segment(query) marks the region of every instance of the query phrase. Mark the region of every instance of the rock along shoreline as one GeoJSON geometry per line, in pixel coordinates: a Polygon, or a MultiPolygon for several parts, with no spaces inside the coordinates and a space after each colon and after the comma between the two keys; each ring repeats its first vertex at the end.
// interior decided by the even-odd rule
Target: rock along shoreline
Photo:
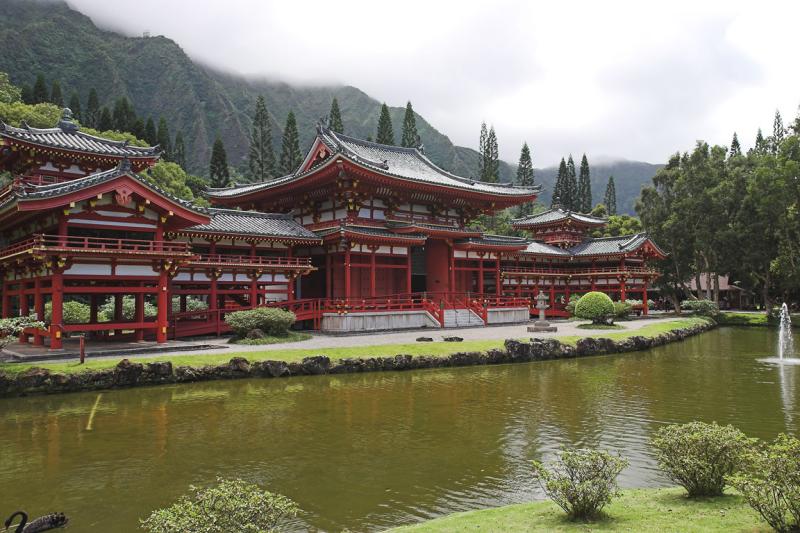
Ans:
{"type": "Polygon", "coordinates": [[[532,339],[528,342],[505,340],[504,349],[494,349],[483,352],[457,352],[445,357],[401,355],[369,358],[345,358],[333,361],[325,355],[311,356],[297,362],[267,360],[251,362],[241,357],[232,358],[228,363],[201,367],[173,366],[171,362],[133,362],[125,358],[112,368],[74,373],[60,373],[36,366],[17,374],[0,373],[0,397],[24,396],[30,394],[51,394],[230,379],[255,378],[276,378],[297,376],[407,370],[518,363],[640,351],[678,341],[705,332],[717,326],[713,321],[691,327],[677,329],[651,337],[634,336],[618,341],[607,338],[582,338],[573,346],[561,343],[558,339],[532,339]]]}

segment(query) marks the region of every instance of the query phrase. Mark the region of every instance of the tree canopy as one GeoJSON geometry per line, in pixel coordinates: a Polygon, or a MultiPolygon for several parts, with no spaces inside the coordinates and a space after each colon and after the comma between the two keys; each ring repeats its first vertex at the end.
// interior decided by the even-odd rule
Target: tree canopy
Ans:
{"type": "Polygon", "coordinates": [[[376,137],[375,142],[387,145],[394,145],[395,143],[394,131],[388,106],[383,102],[378,121],[376,137]]]}

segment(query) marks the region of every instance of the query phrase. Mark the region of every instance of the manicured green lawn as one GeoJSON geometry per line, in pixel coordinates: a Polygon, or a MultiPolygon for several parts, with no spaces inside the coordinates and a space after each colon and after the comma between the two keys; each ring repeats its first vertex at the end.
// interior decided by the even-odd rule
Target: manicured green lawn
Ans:
{"type": "Polygon", "coordinates": [[[580,324],[575,327],[580,329],[591,330],[622,330],[626,328],[619,324],[597,324],[589,323],[587,324],[580,324]]]}
{"type": "MultiPolygon", "coordinates": [[[[401,354],[444,357],[456,352],[479,351],[502,348],[505,339],[491,339],[487,340],[468,340],[456,343],[441,342],[414,343],[316,349],[296,348],[281,350],[238,352],[233,348],[225,353],[207,354],[200,353],[183,355],[161,356],[133,356],[129,358],[140,362],[157,361],[170,361],[177,366],[196,366],[215,365],[227,362],[233,357],[244,357],[250,361],[273,360],[290,362],[299,361],[306,357],[316,355],[325,355],[334,360],[346,358],[395,356],[401,354]]],[[[35,366],[49,369],[54,372],[70,373],[115,367],[119,359],[88,359],[84,366],[72,361],[55,363],[0,363],[0,371],[8,373],[18,373],[35,366]]],[[[694,317],[674,321],[651,324],[636,330],[611,333],[600,331],[595,333],[587,332],[587,336],[604,337],[620,340],[636,335],[647,336],[654,336],[673,329],[684,328],[698,324],[705,319],[694,317]]],[[[576,336],[562,336],[557,339],[564,343],[573,345],[582,337],[576,336]]]]}
{"type": "Polygon", "coordinates": [[[265,345],[295,342],[306,340],[312,337],[311,334],[302,332],[290,331],[287,336],[283,337],[266,336],[262,338],[250,339],[245,338],[237,340],[231,344],[246,345],[265,345]]]}
{"type": "Polygon", "coordinates": [[[455,514],[415,525],[389,530],[393,533],[411,533],[496,532],[511,533],[565,531],[570,532],[609,531],[648,532],[766,532],[771,530],[744,501],[740,495],[729,495],[712,499],[689,500],[682,488],[640,489],[622,491],[622,495],[605,508],[605,517],[591,523],[573,522],[566,520],[564,513],[557,505],[549,501],[544,501],[455,514]]]}
{"type": "MultiPolygon", "coordinates": [[[[720,325],[741,326],[761,326],[759,327],[773,326],[777,327],[779,323],[778,316],[773,316],[769,320],[765,313],[721,312],[717,320],[720,325]]],[[[791,316],[793,327],[796,328],[800,327],[800,315],[794,314],[791,316]]]]}

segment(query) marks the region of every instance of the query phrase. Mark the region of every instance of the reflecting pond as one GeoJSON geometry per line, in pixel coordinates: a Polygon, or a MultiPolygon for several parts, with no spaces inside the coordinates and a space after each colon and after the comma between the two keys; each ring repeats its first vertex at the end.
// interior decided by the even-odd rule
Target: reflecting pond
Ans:
{"type": "Polygon", "coordinates": [[[734,424],[753,437],[771,438],[780,432],[796,433],[799,366],[778,367],[757,361],[777,349],[774,330],[722,328],[679,343],[640,353],[513,365],[264,380],[227,381],[91,393],[0,400],[0,516],[22,507],[35,515],[62,510],[72,517],[72,531],[136,531],[139,518],[175,500],[191,484],[209,484],[216,476],[245,478],[295,499],[305,512],[294,524],[295,529],[373,531],[458,511],[519,502],[541,496],[530,475],[529,460],[550,457],[562,444],[619,449],[632,463],[620,479],[625,487],[664,485],[647,443],[652,432],[665,423],[699,420],[734,424]],[[93,405],[98,408],[87,430],[93,405]]]}

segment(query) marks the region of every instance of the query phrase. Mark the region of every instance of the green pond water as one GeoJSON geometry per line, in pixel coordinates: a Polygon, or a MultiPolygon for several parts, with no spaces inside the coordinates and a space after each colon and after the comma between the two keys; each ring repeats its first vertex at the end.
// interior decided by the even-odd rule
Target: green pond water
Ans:
{"type": "Polygon", "coordinates": [[[700,420],[734,424],[753,437],[771,438],[780,432],[796,433],[800,380],[800,366],[776,367],[757,360],[775,353],[776,333],[772,330],[726,328],[643,353],[500,366],[265,380],[228,381],[102,392],[91,429],[87,425],[97,392],[0,400],[0,516],[22,508],[34,515],[63,510],[72,518],[71,531],[136,532],[139,518],[175,500],[190,485],[210,484],[217,476],[245,478],[297,500],[305,513],[289,527],[295,530],[374,531],[459,511],[526,501],[542,496],[530,475],[529,461],[549,458],[563,444],[620,450],[631,462],[620,480],[626,488],[663,485],[647,441],[655,429],[666,423],[700,420]]]}

